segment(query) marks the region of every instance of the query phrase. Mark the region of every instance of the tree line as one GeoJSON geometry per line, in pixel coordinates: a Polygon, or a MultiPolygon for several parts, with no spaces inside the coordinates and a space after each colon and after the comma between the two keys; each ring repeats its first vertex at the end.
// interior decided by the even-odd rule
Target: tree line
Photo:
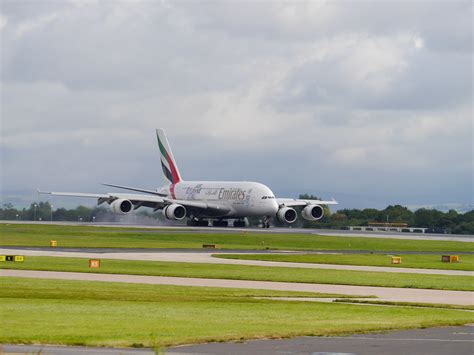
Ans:
{"type": "MultiPolygon", "coordinates": [[[[343,209],[331,214],[319,221],[313,222],[301,221],[302,227],[310,227],[318,223],[318,228],[334,228],[339,229],[348,226],[368,226],[369,222],[390,223],[404,223],[411,227],[428,228],[427,232],[436,233],[474,234],[474,210],[464,213],[459,213],[455,210],[451,210],[444,212],[434,209],[422,208],[412,211],[406,207],[399,205],[391,205],[382,210],[372,208],[360,209],[343,209]]],[[[301,199],[319,199],[315,196],[305,194],[300,196],[301,199]]],[[[329,211],[326,207],[324,212],[329,213],[329,211]]]]}
{"type": "MultiPolygon", "coordinates": [[[[422,208],[414,211],[400,205],[391,205],[382,210],[370,208],[364,209],[342,209],[332,214],[325,205],[325,216],[321,221],[310,222],[300,218],[296,223],[296,227],[311,228],[320,228],[339,229],[349,226],[366,226],[371,222],[406,223],[410,227],[428,228],[428,232],[462,234],[474,234],[474,210],[463,214],[452,210],[445,212],[433,209],[422,208]]],[[[92,208],[83,206],[79,206],[72,209],[60,208],[54,209],[49,202],[34,202],[27,208],[17,209],[11,204],[4,204],[0,209],[0,220],[72,221],[81,222],[98,222],[115,223],[113,222],[152,224],[181,224],[183,223],[165,220],[161,212],[153,212],[148,209],[141,209],[130,215],[124,216],[113,213],[107,206],[97,206],[92,208]]],[[[318,197],[304,194],[299,197],[303,199],[316,199],[318,197]]],[[[260,222],[256,219],[250,219],[250,224],[256,226],[260,222]]],[[[282,225],[277,221],[273,221],[277,225],[282,225]]]]}

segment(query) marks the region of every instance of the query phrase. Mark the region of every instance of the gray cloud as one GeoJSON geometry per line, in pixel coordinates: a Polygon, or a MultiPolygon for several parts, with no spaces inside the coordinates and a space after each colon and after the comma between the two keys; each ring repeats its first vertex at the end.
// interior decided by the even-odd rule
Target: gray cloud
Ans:
{"type": "Polygon", "coordinates": [[[1,51],[1,186],[4,199],[13,191],[43,188],[96,191],[101,181],[153,187],[162,183],[153,133],[154,127],[166,128],[185,179],[245,179],[266,182],[277,192],[306,192],[367,196],[372,200],[418,204],[450,202],[472,203],[472,3],[468,1],[438,2],[332,2],[318,1],[291,3],[269,2],[202,2],[16,1],[2,0],[0,21],[1,51]]]}

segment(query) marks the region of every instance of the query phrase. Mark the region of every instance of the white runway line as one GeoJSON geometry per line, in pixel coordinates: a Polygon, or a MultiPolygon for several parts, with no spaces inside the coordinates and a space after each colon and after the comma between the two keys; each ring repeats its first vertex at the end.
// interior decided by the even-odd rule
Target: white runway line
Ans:
{"type": "Polygon", "coordinates": [[[474,292],[419,289],[359,286],[316,284],[262,281],[251,281],[220,279],[191,278],[175,277],[146,276],[111,274],[39,271],[0,269],[0,277],[17,277],[41,279],[52,279],[132,283],[145,284],[156,284],[182,286],[190,286],[259,289],[289,291],[296,291],[363,296],[375,295],[382,301],[399,302],[432,303],[437,304],[464,305],[474,306],[474,292]]]}
{"type": "MultiPolygon", "coordinates": [[[[474,276],[474,272],[470,271],[456,270],[422,269],[412,268],[384,267],[325,264],[282,262],[251,260],[227,259],[211,257],[211,253],[184,253],[174,252],[166,253],[162,252],[158,253],[129,252],[125,253],[99,253],[77,252],[51,251],[46,251],[15,249],[0,249],[0,255],[50,256],[55,257],[97,258],[102,259],[136,260],[143,261],[156,261],[179,262],[197,263],[220,264],[275,267],[318,269],[347,270],[358,271],[400,273],[415,274],[445,275],[458,276],[474,276]]],[[[215,250],[214,254],[225,254],[225,252],[215,250]]]]}

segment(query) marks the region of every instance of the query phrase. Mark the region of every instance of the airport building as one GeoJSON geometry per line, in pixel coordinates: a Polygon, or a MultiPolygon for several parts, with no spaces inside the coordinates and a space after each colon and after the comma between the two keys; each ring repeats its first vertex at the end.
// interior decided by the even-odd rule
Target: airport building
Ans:
{"type": "Polygon", "coordinates": [[[410,227],[405,223],[395,223],[373,222],[369,222],[367,226],[348,226],[347,228],[352,231],[369,231],[392,232],[397,232],[418,233],[426,233],[428,228],[420,227],[410,227]]]}

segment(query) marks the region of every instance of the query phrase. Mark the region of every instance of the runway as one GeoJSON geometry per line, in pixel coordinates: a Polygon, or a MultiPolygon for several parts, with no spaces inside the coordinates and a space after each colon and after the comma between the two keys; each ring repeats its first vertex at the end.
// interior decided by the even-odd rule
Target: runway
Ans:
{"type": "Polygon", "coordinates": [[[118,274],[107,274],[64,272],[17,270],[0,269],[0,277],[17,277],[41,279],[52,279],[132,283],[143,284],[154,284],[182,286],[257,289],[325,293],[361,296],[376,296],[380,301],[442,304],[474,306],[474,292],[420,289],[361,286],[295,283],[289,282],[256,281],[217,279],[150,276],[145,276],[118,274]]]}
{"type": "Polygon", "coordinates": [[[439,234],[427,233],[407,233],[391,232],[369,231],[365,232],[344,230],[324,229],[294,228],[284,228],[274,227],[267,229],[251,227],[244,228],[224,227],[192,227],[176,225],[146,225],[122,223],[101,223],[97,222],[93,223],[83,222],[54,222],[43,221],[39,222],[31,221],[2,221],[3,224],[32,224],[51,225],[99,227],[140,229],[144,231],[160,231],[186,233],[252,233],[287,234],[308,234],[328,236],[355,237],[378,238],[398,239],[419,240],[439,240],[469,242],[474,242],[474,235],[439,234]]]}
{"type": "MultiPolygon", "coordinates": [[[[229,251],[186,252],[169,252],[163,251],[158,253],[154,252],[107,252],[103,253],[78,251],[56,251],[46,247],[42,250],[33,250],[24,248],[8,249],[0,248],[0,255],[6,255],[10,254],[15,255],[38,256],[89,258],[125,260],[156,261],[194,263],[219,264],[276,267],[316,269],[345,270],[376,272],[415,274],[445,275],[462,276],[474,276],[473,271],[424,269],[391,267],[324,264],[268,261],[214,258],[211,254],[225,254],[229,251]]],[[[268,254],[268,252],[260,252],[260,254],[268,254]]],[[[231,253],[241,253],[243,252],[235,251],[231,253]]],[[[246,254],[250,251],[246,251],[242,254],[246,254]]]]}

